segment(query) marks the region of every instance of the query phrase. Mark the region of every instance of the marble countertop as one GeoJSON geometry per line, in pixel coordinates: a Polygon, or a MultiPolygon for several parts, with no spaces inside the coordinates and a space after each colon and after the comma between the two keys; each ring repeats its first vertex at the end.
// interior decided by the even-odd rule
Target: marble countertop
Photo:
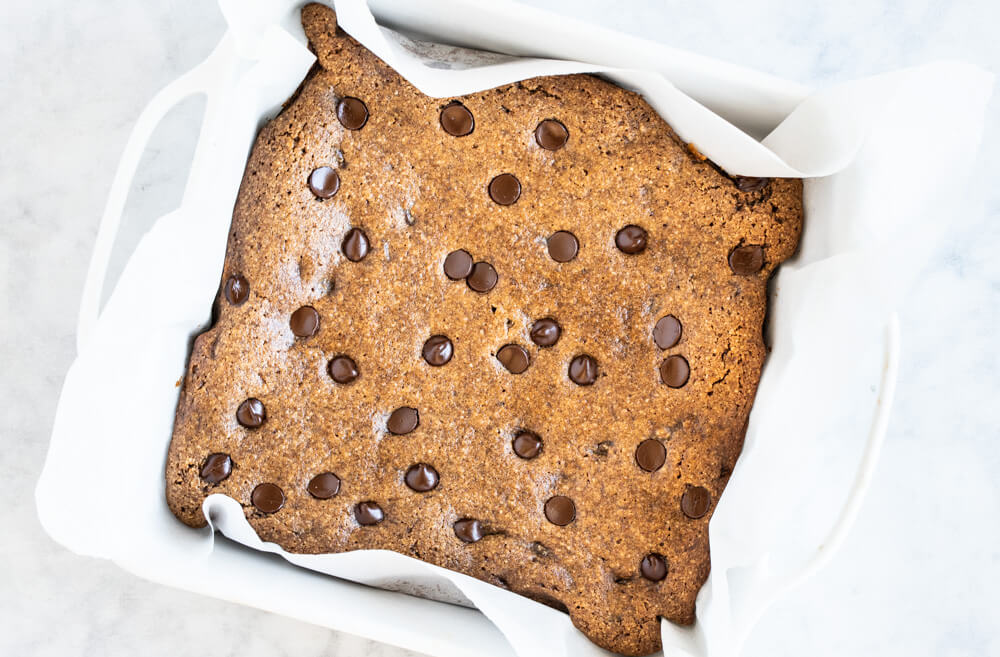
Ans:
{"type": "MultiPolygon", "coordinates": [[[[142,581],[107,562],[76,556],[46,537],[35,515],[33,488],[44,459],[60,387],[75,353],[74,328],[83,277],[114,168],[136,115],[158,89],[205,57],[225,25],[214,3],[204,0],[157,2],[35,0],[30,3],[6,3],[0,15],[0,126],[0,204],[5,218],[0,224],[0,400],[0,478],[7,492],[2,513],[0,587],[0,655],[192,656],[206,654],[399,657],[413,653],[266,613],[142,581]]],[[[995,347],[1000,315],[1000,116],[995,98],[989,115],[975,196],[984,209],[941,218],[951,229],[912,287],[902,308],[903,359],[896,405],[876,478],[852,535],[827,569],[770,609],[747,643],[745,655],[898,655],[902,657],[1000,654],[1000,426],[995,409],[1000,397],[1000,351],[995,347]]],[[[790,1],[693,3],[674,0],[621,0],[608,16],[600,0],[530,0],[534,4],[816,86],[942,58],[960,58],[1000,71],[1000,6],[992,0],[854,0],[838,3],[790,1]]],[[[178,204],[193,147],[197,102],[173,110],[152,139],[131,197],[111,276],[153,220],[178,204]]],[[[914,139],[934,139],[932,126],[914,139]]]]}

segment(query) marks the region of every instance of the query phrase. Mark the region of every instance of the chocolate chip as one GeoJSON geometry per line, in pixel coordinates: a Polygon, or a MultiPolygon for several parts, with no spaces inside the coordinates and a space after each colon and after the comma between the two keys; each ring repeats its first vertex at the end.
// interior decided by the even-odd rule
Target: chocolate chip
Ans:
{"type": "Polygon", "coordinates": [[[441,335],[436,335],[429,338],[424,344],[422,350],[422,355],[424,359],[429,365],[436,366],[442,366],[449,362],[453,354],[453,344],[447,336],[441,335]]]}
{"type": "Polygon", "coordinates": [[[729,265],[734,274],[746,276],[755,274],[763,268],[764,258],[763,247],[758,245],[745,245],[734,248],[730,253],[728,259],[729,265]]]}
{"type": "Polygon", "coordinates": [[[735,176],[730,176],[737,189],[743,192],[753,192],[761,190],[770,182],[770,178],[735,176]]]}
{"type": "Polygon", "coordinates": [[[666,560],[660,554],[652,553],[647,555],[641,560],[640,567],[640,572],[643,577],[651,581],[657,582],[662,580],[666,577],[668,570],[668,566],[666,560]]]}
{"type": "Polygon", "coordinates": [[[566,143],[568,139],[568,129],[560,122],[553,119],[546,119],[539,123],[535,131],[535,138],[539,146],[548,150],[557,150],[563,147],[566,143]]]}
{"type": "Polygon", "coordinates": [[[468,287],[477,292],[484,293],[488,292],[494,288],[498,281],[498,274],[492,265],[486,262],[478,262],[473,265],[471,272],[466,279],[468,287]]]}
{"type": "Polygon", "coordinates": [[[521,186],[519,180],[513,175],[509,173],[503,173],[492,179],[488,187],[488,191],[491,198],[497,203],[501,205],[508,206],[514,204],[519,198],[521,191],[521,186]]]}
{"type": "Polygon", "coordinates": [[[364,259],[369,252],[370,244],[367,236],[363,230],[359,228],[352,228],[347,232],[342,243],[342,252],[351,262],[358,262],[364,259]]]}
{"type": "Polygon", "coordinates": [[[711,495],[706,488],[699,486],[688,486],[682,496],[681,503],[681,511],[688,517],[694,519],[703,517],[708,511],[711,504],[711,495]]]}
{"type": "Polygon", "coordinates": [[[369,112],[364,102],[357,98],[351,97],[345,97],[338,102],[336,110],[337,117],[340,123],[346,128],[350,130],[360,130],[366,123],[369,117],[369,112]]]}
{"type": "Polygon", "coordinates": [[[666,456],[666,451],[664,446],[659,440],[653,439],[646,439],[638,445],[635,454],[635,459],[640,468],[648,472],[653,472],[661,468],[665,462],[666,456]]]}
{"type": "Polygon", "coordinates": [[[548,318],[544,318],[538,320],[533,323],[530,329],[530,337],[533,342],[540,347],[550,347],[556,344],[561,334],[561,329],[558,323],[554,319],[548,318]]]}
{"type": "Polygon", "coordinates": [[[307,491],[314,497],[318,499],[328,499],[336,496],[339,492],[341,484],[341,480],[334,473],[326,472],[317,475],[311,479],[307,486],[307,491]]]}
{"type": "Polygon", "coordinates": [[[575,383],[582,386],[588,386],[594,384],[597,378],[597,361],[592,357],[584,353],[573,358],[570,363],[568,373],[570,379],[575,383]]]}
{"type": "Polygon", "coordinates": [[[239,424],[247,428],[257,428],[261,426],[266,419],[266,413],[265,408],[262,402],[255,398],[249,398],[240,404],[237,411],[237,419],[239,424]]]}
{"type": "Polygon", "coordinates": [[[267,514],[275,513],[283,507],[285,502],[285,496],[281,488],[272,483],[261,483],[255,487],[251,494],[251,503],[260,511],[267,514]]]}
{"type": "Polygon", "coordinates": [[[453,102],[442,109],[440,116],[440,123],[445,132],[453,136],[461,137],[472,133],[474,129],[474,118],[471,112],[463,105],[457,102],[453,102]]]}
{"type": "Polygon", "coordinates": [[[249,296],[249,284],[243,276],[239,275],[233,275],[228,278],[224,286],[224,293],[225,297],[230,304],[237,306],[245,302],[249,296]]]}
{"type": "Polygon", "coordinates": [[[296,310],[290,317],[290,327],[293,333],[299,337],[310,337],[316,334],[319,330],[320,318],[318,313],[312,306],[303,306],[296,310]]]}
{"type": "Polygon", "coordinates": [[[658,320],[655,325],[652,332],[654,343],[661,349],[667,349],[673,347],[678,343],[682,333],[682,327],[680,322],[672,315],[666,315],[658,320]]]}
{"type": "Polygon", "coordinates": [[[514,374],[520,374],[527,370],[530,363],[529,354],[521,345],[509,344],[502,347],[497,353],[496,357],[507,370],[514,374]]]}
{"type": "Polygon", "coordinates": [[[663,383],[673,388],[679,388],[684,386],[689,379],[690,369],[688,362],[683,356],[677,355],[673,355],[663,360],[659,368],[660,376],[663,383]]]}
{"type": "Polygon", "coordinates": [[[558,262],[569,262],[575,258],[579,250],[579,243],[576,237],[571,232],[565,231],[557,231],[550,236],[547,241],[548,252],[551,258],[558,262]]]}
{"type": "Polygon", "coordinates": [[[574,502],[569,497],[558,495],[549,499],[544,506],[544,512],[547,519],[554,524],[561,526],[569,525],[575,519],[576,511],[574,502]]]}
{"type": "Polygon", "coordinates": [[[416,429],[419,424],[419,415],[417,409],[410,407],[400,407],[393,411],[390,415],[387,422],[387,427],[389,432],[396,435],[402,435],[407,434],[416,429]]]}
{"type": "Polygon", "coordinates": [[[360,525],[367,526],[375,525],[383,521],[384,517],[384,512],[378,504],[372,501],[365,501],[357,504],[354,508],[354,515],[356,520],[360,525]]]}
{"type": "Polygon", "coordinates": [[[541,438],[535,433],[528,431],[520,431],[514,438],[512,442],[512,447],[515,454],[521,458],[526,459],[533,459],[541,452],[543,443],[541,438]]]}
{"type": "Polygon", "coordinates": [[[473,262],[472,257],[466,250],[456,250],[447,255],[444,262],[444,271],[447,277],[453,280],[458,280],[465,279],[471,272],[473,268],[473,262]]]}
{"type": "Polygon", "coordinates": [[[456,521],[453,526],[456,536],[461,540],[468,543],[473,543],[477,542],[483,538],[484,533],[480,520],[467,518],[456,521]]]}
{"type": "Polygon", "coordinates": [[[328,365],[328,373],[335,382],[343,384],[347,384],[352,382],[359,377],[359,370],[354,360],[348,356],[344,355],[333,357],[328,365]]]}
{"type": "Polygon", "coordinates": [[[308,179],[308,184],[312,192],[317,198],[324,199],[331,198],[339,191],[340,183],[339,173],[329,166],[323,166],[317,168],[312,171],[308,179]]]}
{"type": "Polygon", "coordinates": [[[436,470],[432,466],[422,463],[412,465],[406,472],[404,479],[408,487],[417,492],[426,492],[435,488],[439,482],[439,476],[436,470]]]}
{"type": "Polygon", "coordinates": [[[638,254],[645,250],[647,246],[648,235],[646,230],[636,225],[627,225],[617,232],[615,238],[615,243],[618,249],[627,254],[638,254]]]}
{"type": "Polygon", "coordinates": [[[232,469],[232,462],[231,458],[228,454],[218,453],[213,453],[207,457],[200,471],[200,477],[205,481],[211,484],[218,484],[230,476],[232,469]]]}

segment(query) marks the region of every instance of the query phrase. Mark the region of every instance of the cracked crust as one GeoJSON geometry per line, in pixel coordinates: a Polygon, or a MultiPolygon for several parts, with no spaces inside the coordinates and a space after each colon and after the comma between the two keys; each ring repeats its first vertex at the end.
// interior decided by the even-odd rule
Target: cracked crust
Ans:
{"type": "Polygon", "coordinates": [[[631,656],[660,649],[659,616],[681,624],[694,622],[694,599],[709,570],[708,521],[740,451],[765,352],[762,337],[768,276],[795,250],[802,222],[801,181],[775,179],[758,191],[741,192],[728,177],[692,153],[640,96],[587,75],[538,78],[455,99],[429,99],[343,32],[326,7],[308,5],[302,20],[319,63],[284,110],[262,130],[251,153],[234,212],[223,276],[243,275],[251,286],[247,302],[233,306],[220,291],[217,322],[196,339],[181,394],[166,472],[169,508],[188,525],[203,526],[201,503],[208,494],[224,493],[243,503],[247,518],[262,538],[300,554],[386,548],[471,575],[567,611],[576,626],[602,647],[631,656]],[[442,275],[444,257],[457,248],[496,266],[500,283],[482,295],[442,275]],[[473,134],[456,139],[440,129],[438,112],[452,100],[459,100],[476,116],[473,134]],[[745,244],[764,245],[764,268],[750,276],[735,276],[726,259],[733,248],[745,244]],[[489,200],[487,183],[502,171],[517,174],[523,189],[518,203],[504,208],[489,200]],[[336,121],[336,102],[345,95],[363,99],[371,113],[363,130],[347,131],[336,121]],[[305,185],[311,170],[324,164],[338,169],[342,186],[335,197],[321,202],[305,185]],[[569,143],[558,152],[538,148],[533,129],[544,118],[557,118],[569,129],[569,143]],[[575,260],[557,264],[547,255],[545,239],[558,229],[574,232],[581,246],[575,260]],[[627,224],[640,224],[650,233],[647,251],[629,257],[615,247],[614,233],[627,224]],[[263,481],[278,484],[287,498],[281,511],[265,515],[251,505],[251,491],[263,481]],[[450,336],[455,354],[444,367],[430,367],[421,358],[422,343],[435,333],[450,336]],[[576,386],[567,377],[567,363],[580,352],[596,357],[600,373],[594,386],[576,386]],[[684,326],[679,344],[662,351],[652,341],[652,327],[662,315],[674,314],[684,326]],[[527,372],[515,376],[498,365],[494,354],[508,342],[525,346],[531,359],[527,372]],[[660,383],[658,366],[674,353],[690,362],[690,379],[677,390],[660,383]],[[349,262],[341,253],[341,241],[351,226],[364,228],[373,250],[362,262],[349,262]],[[634,450],[649,437],[666,446],[666,464],[652,474],[637,467],[634,450]],[[387,414],[403,405],[419,408],[419,428],[402,437],[385,432],[387,414]],[[305,304],[318,310],[321,328],[313,338],[296,338],[289,327],[290,314],[305,304]],[[564,331],[554,347],[538,348],[527,335],[533,319],[555,317],[564,331]],[[432,463],[441,481],[431,492],[415,493],[403,481],[409,465],[432,463]],[[712,494],[710,512],[695,520],[682,513],[680,499],[689,486],[703,486],[712,494]],[[577,518],[565,527],[546,521],[542,506],[554,494],[574,500],[577,518]],[[523,427],[543,437],[543,453],[530,461],[513,455],[510,440],[523,427]],[[325,370],[330,358],[349,353],[362,375],[350,385],[335,384],[325,370]],[[198,476],[210,453],[231,454],[232,475],[212,486],[198,476]],[[341,477],[340,494],[320,501],[305,490],[312,476],[328,470],[341,477]],[[262,400],[268,417],[259,429],[237,424],[236,409],[249,396],[262,400]],[[377,500],[386,516],[378,526],[360,526],[351,511],[355,503],[377,500]],[[474,544],[457,540],[452,524],[460,518],[479,518],[487,535],[474,544]],[[669,565],[666,578],[655,583],[640,575],[640,561],[649,553],[661,553],[669,565]]]}

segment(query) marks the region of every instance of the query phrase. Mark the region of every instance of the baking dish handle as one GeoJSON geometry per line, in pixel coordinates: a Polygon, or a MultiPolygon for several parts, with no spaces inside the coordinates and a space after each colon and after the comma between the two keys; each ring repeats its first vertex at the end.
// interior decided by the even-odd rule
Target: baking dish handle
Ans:
{"type": "Polygon", "coordinates": [[[141,158],[153,132],[167,113],[180,102],[196,93],[207,93],[213,74],[213,56],[208,58],[159,91],[140,114],[127,141],[113,180],[102,218],[99,225],[93,251],[84,285],[77,325],[77,354],[82,353],[98,321],[100,310],[100,302],[112,249],[120,226],[125,204],[141,158]]]}
{"type": "Polygon", "coordinates": [[[898,376],[900,345],[899,317],[894,311],[890,317],[886,330],[883,368],[876,405],[863,453],[857,468],[853,484],[836,520],[821,544],[817,546],[811,558],[795,571],[783,576],[764,581],[753,605],[746,607],[751,610],[734,629],[733,636],[735,640],[730,654],[738,655],[750,633],[764,613],[773,603],[816,574],[829,563],[845,541],[856,520],[863,502],[868,492],[886,434],[898,376]]]}

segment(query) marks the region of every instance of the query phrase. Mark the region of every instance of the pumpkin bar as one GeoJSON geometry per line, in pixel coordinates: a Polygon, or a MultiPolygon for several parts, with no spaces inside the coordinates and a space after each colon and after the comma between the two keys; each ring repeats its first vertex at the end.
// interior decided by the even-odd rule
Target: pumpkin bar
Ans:
{"type": "Polygon", "coordinates": [[[708,521],[739,455],[765,354],[762,336],[770,274],[795,251],[802,226],[802,184],[799,180],[732,177],[686,145],[640,96],[594,76],[575,75],[535,78],[456,98],[428,98],[339,28],[333,10],[313,3],[302,10],[303,25],[318,62],[280,113],[263,127],[252,149],[235,206],[212,327],[196,337],[182,387],[166,469],[166,499],[177,518],[194,527],[205,525],[202,502],[218,492],[239,501],[258,536],[294,553],[332,553],[364,549],[389,549],[484,581],[565,611],[591,641],[625,655],[645,655],[660,649],[660,617],[685,625],[694,622],[696,596],[709,571],[708,521]]]}

